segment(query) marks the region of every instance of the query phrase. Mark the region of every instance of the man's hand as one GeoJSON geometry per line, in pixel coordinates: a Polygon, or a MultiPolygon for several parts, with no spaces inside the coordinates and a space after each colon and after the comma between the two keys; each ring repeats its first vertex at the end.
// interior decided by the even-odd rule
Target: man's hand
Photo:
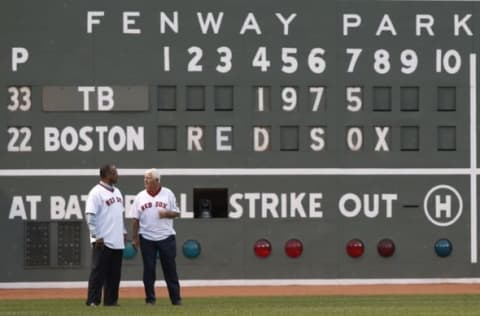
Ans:
{"type": "Polygon", "coordinates": [[[137,236],[133,236],[132,239],[132,243],[131,243],[133,248],[136,250],[138,250],[140,243],[139,244],[139,239],[138,234],[137,236]]]}
{"type": "Polygon", "coordinates": [[[159,208],[159,217],[162,218],[168,218],[168,215],[167,210],[163,209],[164,208],[159,208]]]}
{"type": "Polygon", "coordinates": [[[99,249],[103,249],[104,245],[104,239],[102,238],[98,238],[100,239],[96,239],[95,244],[95,248],[99,249]]]}

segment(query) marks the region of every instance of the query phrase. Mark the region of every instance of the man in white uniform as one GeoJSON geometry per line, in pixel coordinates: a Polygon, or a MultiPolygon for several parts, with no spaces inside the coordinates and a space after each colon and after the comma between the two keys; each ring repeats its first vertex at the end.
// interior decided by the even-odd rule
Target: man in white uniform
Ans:
{"type": "Polygon", "coordinates": [[[155,304],[156,298],[154,285],[156,278],[156,265],[157,253],[159,253],[160,260],[164,276],[167,286],[170,300],[173,305],[181,305],[180,288],[175,262],[176,254],[176,233],[173,227],[173,219],[179,216],[180,212],[177,206],[175,196],[171,190],[160,185],[160,175],[157,169],[150,169],[145,172],[144,179],[145,190],[138,193],[135,199],[132,207],[133,223],[133,236],[132,245],[136,247],[140,246],[143,262],[143,280],[147,304],[155,304]]]}
{"type": "Polygon", "coordinates": [[[88,195],[86,206],[86,219],[90,233],[90,240],[92,244],[92,265],[88,285],[87,306],[96,306],[101,303],[102,293],[102,286],[104,290],[104,295],[103,304],[106,306],[113,306],[118,305],[118,296],[125,236],[126,232],[124,224],[124,207],[122,195],[118,188],[112,186],[117,182],[118,178],[116,166],[111,163],[100,168],[100,182],[92,188],[88,195]]]}

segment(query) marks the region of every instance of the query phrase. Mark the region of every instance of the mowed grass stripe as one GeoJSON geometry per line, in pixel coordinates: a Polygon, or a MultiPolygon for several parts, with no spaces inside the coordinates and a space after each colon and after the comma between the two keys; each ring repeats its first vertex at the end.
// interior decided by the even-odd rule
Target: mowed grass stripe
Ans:
{"type": "Polygon", "coordinates": [[[6,300],[0,301],[0,315],[26,315],[30,316],[49,315],[104,315],[108,316],[161,315],[186,315],[207,316],[220,315],[224,316],[237,315],[248,315],[271,316],[293,315],[332,316],[340,315],[359,316],[404,316],[408,315],[421,316],[461,316],[480,315],[480,297],[473,295],[435,295],[431,296],[419,295],[402,295],[400,296],[340,296],[276,297],[233,297],[189,298],[184,299],[184,305],[179,307],[171,306],[167,300],[163,298],[159,300],[155,306],[146,306],[142,299],[122,299],[119,307],[86,307],[83,300],[58,299],[54,300],[6,300]]]}

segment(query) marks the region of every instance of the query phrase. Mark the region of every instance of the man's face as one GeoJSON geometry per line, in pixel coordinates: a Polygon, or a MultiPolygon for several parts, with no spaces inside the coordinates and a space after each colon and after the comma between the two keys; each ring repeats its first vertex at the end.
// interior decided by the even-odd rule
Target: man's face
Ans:
{"type": "Polygon", "coordinates": [[[158,189],[159,184],[159,180],[153,177],[152,174],[146,174],[144,177],[144,181],[145,189],[148,191],[152,191],[158,189]]]}
{"type": "Polygon", "coordinates": [[[109,171],[107,175],[107,177],[112,184],[113,184],[117,183],[118,179],[118,175],[116,166],[112,166],[109,171]]]}

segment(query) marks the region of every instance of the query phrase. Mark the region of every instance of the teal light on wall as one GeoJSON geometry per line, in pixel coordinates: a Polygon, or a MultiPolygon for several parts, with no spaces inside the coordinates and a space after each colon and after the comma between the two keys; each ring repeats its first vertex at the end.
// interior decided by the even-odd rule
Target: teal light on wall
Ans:
{"type": "Polygon", "coordinates": [[[201,252],[201,248],[200,243],[196,240],[186,240],[183,245],[183,253],[185,257],[190,258],[195,258],[199,256],[201,252]]]}
{"type": "Polygon", "coordinates": [[[440,257],[449,257],[453,249],[452,243],[447,239],[440,239],[438,240],[437,240],[434,247],[435,249],[436,254],[440,257]]]}
{"type": "Polygon", "coordinates": [[[133,259],[136,256],[137,252],[135,248],[133,246],[131,242],[132,241],[127,241],[125,245],[125,247],[123,251],[123,258],[129,260],[129,259],[133,259]]]}

